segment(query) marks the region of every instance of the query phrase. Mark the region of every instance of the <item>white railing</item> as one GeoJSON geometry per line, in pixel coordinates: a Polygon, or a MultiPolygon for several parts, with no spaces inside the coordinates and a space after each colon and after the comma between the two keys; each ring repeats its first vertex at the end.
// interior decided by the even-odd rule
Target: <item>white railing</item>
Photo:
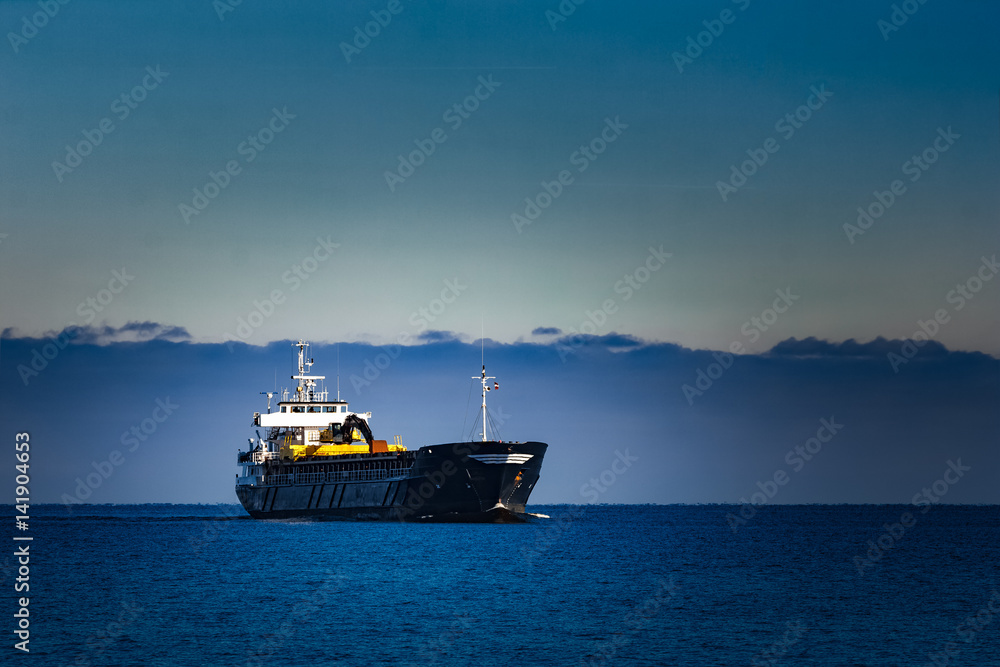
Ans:
{"type": "Polygon", "coordinates": [[[312,402],[328,402],[328,390],[324,389],[315,389],[311,392],[304,391],[300,392],[292,391],[288,389],[282,389],[281,396],[281,402],[307,403],[312,402]]]}
{"type": "Polygon", "coordinates": [[[258,451],[250,452],[249,460],[244,459],[248,454],[248,452],[240,451],[238,452],[237,463],[241,464],[253,463],[257,464],[262,463],[267,460],[276,460],[280,457],[280,452],[268,452],[258,451]]]}
{"type": "Polygon", "coordinates": [[[288,485],[293,483],[294,475],[288,474],[280,474],[276,475],[268,475],[262,477],[262,485],[288,485]]]}
{"type": "MultiPolygon", "coordinates": [[[[345,471],[322,473],[303,473],[268,475],[261,478],[259,484],[264,485],[282,485],[327,483],[384,480],[390,478],[387,469],[370,469],[366,470],[345,471]]],[[[396,476],[403,476],[405,469],[393,470],[396,476]]]]}

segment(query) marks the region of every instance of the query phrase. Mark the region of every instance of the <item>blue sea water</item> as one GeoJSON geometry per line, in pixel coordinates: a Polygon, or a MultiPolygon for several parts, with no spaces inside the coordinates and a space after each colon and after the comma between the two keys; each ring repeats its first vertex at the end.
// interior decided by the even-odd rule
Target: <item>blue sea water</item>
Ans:
{"type": "Polygon", "coordinates": [[[10,547],[1,558],[6,596],[4,664],[46,665],[306,665],[325,664],[520,665],[1000,665],[1000,507],[935,505],[925,513],[911,506],[763,506],[742,526],[731,521],[736,506],[533,506],[529,510],[549,516],[521,525],[411,524],[367,522],[255,521],[234,505],[97,505],[33,507],[30,529],[30,656],[14,650],[13,589],[17,572],[10,547]]]}

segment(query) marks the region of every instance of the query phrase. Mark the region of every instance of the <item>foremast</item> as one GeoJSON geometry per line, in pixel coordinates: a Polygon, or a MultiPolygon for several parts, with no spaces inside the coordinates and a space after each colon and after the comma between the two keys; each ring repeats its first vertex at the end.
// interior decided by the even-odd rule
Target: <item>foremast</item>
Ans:
{"type": "MultiPolygon", "coordinates": [[[[488,380],[496,380],[495,376],[486,376],[485,364],[483,364],[480,378],[482,387],[482,402],[481,406],[482,416],[483,430],[481,434],[482,438],[482,442],[488,441],[488,414],[486,402],[486,396],[490,389],[488,385],[488,380]]],[[[472,376],[472,379],[477,379],[477,376],[472,376]]]]}

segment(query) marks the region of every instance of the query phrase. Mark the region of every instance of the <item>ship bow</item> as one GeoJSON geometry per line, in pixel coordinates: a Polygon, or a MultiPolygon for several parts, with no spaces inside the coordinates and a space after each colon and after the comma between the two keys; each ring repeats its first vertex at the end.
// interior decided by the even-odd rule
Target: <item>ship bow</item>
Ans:
{"type": "Polygon", "coordinates": [[[472,441],[429,446],[419,449],[410,480],[409,490],[404,506],[404,515],[411,520],[450,521],[476,521],[499,522],[523,520],[527,501],[538,480],[547,444],[539,442],[472,441]]]}

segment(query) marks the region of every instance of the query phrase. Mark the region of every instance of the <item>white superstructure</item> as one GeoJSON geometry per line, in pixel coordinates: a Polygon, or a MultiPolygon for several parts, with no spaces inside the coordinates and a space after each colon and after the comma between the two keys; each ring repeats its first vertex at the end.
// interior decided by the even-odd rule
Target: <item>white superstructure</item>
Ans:
{"type": "Polygon", "coordinates": [[[323,384],[324,376],[309,373],[314,360],[307,356],[308,343],[300,340],[292,346],[298,348],[298,372],[290,378],[297,381],[293,390],[283,388],[275,410],[271,412],[271,399],[275,394],[271,392],[261,392],[268,396],[267,413],[253,413],[253,426],[268,429],[263,437],[258,430],[256,441],[250,439],[250,452],[238,452],[238,461],[244,468],[241,480],[252,480],[263,474],[262,463],[280,458],[283,446],[319,445],[323,434],[339,438],[342,426],[349,417],[354,416],[367,422],[371,417],[371,412],[355,413],[350,411],[348,402],[339,399],[331,400],[323,384]]]}

